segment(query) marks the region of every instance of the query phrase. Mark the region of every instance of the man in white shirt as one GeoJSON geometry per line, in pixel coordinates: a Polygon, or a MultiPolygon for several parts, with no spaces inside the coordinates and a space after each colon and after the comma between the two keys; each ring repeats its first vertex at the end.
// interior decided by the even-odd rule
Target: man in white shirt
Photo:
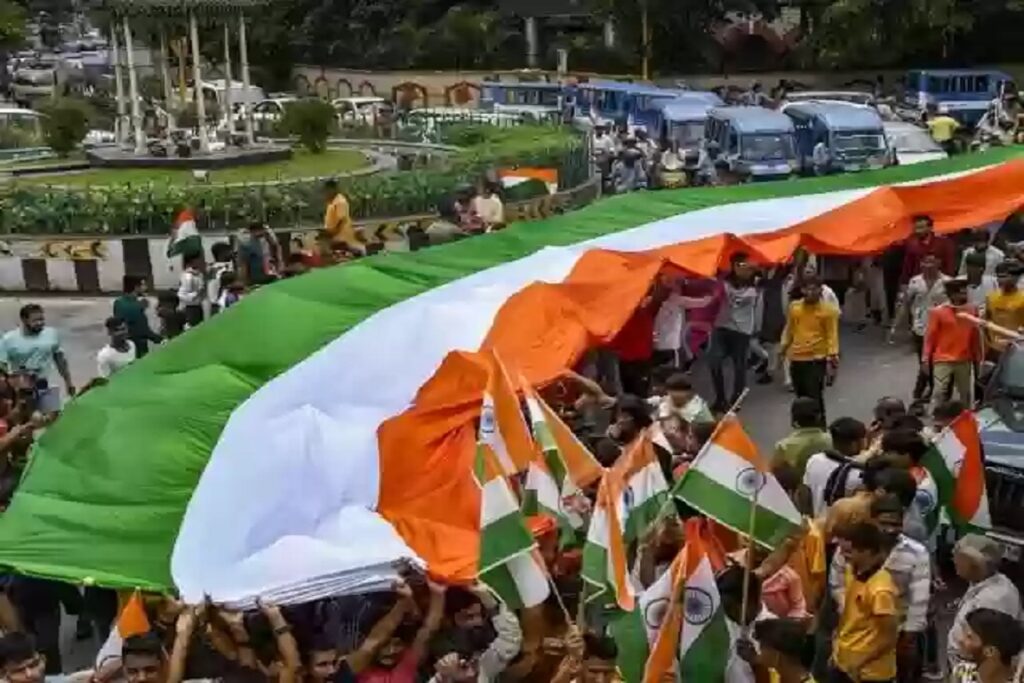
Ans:
{"type": "Polygon", "coordinates": [[[866,446],[867,428],[861,421],[848,417],[843,417],[832,422],[829,429],[833,445],[833,450],[814,454],[807,461],[801,486],[797,494],[797,500],[802,512],[811,512],[815,518],[819,518],[826,513],[832,501],[853,494],[863,483],[863,468],[853,462],[853,458],[860,454],[866,446]]]}
{"type": "Polygon", "coordinates": [[[819,141],[814,147],[812,151],[812,163],[815,174],[819,176],[827,174],[829,163],[829,153],[828,148],[824,141],[819,141]]]}
{"type": "Polygon", "coordinates": [[[474,210],[484,224],[486,230],[503,227],[505,220],[503,203],[497,193],[497,189],[493,183],[485,182],[481,189],[481,193],[474,198],[472,204],[474,210]]]}
{"type": "Polygon", "coordinates": [[[967,281],[968,303],[976,307],[979,315],[984,316],[988,294],[998,289],[997,279],[992,275],[986,274],[987,261],[985,255],[978,253],[967,254],[964,263],[964,269],[967,281]]]}
{"type": "Polygon", "coordinates": [[[186,321],[189,327],[195,327],[204,320],[203,302],[207,294],[207,290],[203,271],[204,265],[204,258],[201,252],[190,256],[186,261],[186,266],[179,279],[178,298],[184,310],[186,321]]]}
{"type": "MultiPolygon", "coordinates": [[[[947,302],[944,283],[950,278],[940,272],[939,259],[936,255],[928,254],[921,258],[921,273],[911,278],[904,294],[900,300],[890,328],[888,339],[890,344],[894,342],[895,334],[901,322],[909,313],[911,330],[920,362],[929,311],[936,307],[947,302]]],[[[913,393],[914,400],[926,400],[931,397],[932,381],[930,372],[925,372],[919,361],[919,369],[913,393]]]]}
{"type": "Polygon", "coordinates": [[[109,338],[109,343],[98,352],[97,358],[98,376],[108,378],[137,359],[135,344],[130,340],[126,322],[119,317],[109,317],[105,324],[109,338]]]}
{"type": "Polygon", "coordinates": [[[1005,255],[1003,251],[989,243],[989,237],[988,232],[983,229],[972,234],[972,239],[971,246],[964,251],[961,261],[959,272],[961,276],[966,276],[966,264],[968,257],[972,254],[979,254],[985,258],[985,263],[984,274],[994,276],[996,267],[1005,260],[1005,255]]]}

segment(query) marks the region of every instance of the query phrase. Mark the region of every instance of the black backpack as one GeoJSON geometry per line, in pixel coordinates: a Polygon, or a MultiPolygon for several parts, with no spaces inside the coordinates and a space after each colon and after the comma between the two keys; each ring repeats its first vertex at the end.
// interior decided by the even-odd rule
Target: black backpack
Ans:
{"type": "Polygon", "coordinates": [[[824,453],[829,459],[839,463],[838,467],[831,472],[826,482],[824,493],[824,504],[829,508],[840,499],[846,497],[846,490],[850,472],[855,470],[864,471],[864,466],[851,460],[835,451],[828,450],[824,453]]]}

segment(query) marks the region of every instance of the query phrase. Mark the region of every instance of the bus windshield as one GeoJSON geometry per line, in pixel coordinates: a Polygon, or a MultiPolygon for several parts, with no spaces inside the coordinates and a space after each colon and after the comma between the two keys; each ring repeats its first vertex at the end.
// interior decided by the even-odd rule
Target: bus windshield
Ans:
{"type": "Polygon", "coordinates": [[[559,93],[555,90],[523,89],[513,89],[508,91],[508,104],[519,105],[546,106],[558,107],[559,93]]]}
{"type": "Polygon", "coordinates": [[[698,145],[704,136],[704,129],[705,127],[703,122],[674,122],[670,124],[670,139],[676,142],[682,147],[690,147],[698,145]]]}
{"type": "Polygon", "coordinates": [[[751,161],[784,160],[790,159],[794,156],[792,136],[788,133],[779,133],[775,134],[764,133],[742,135],[742,144],[741,157],[746,160],[751,161]]]}
{"type": "Polygon", "coordinates": [[[837,151],[842,152],[877,152],[885,149],[885,142],[884,137],[881,133],[873,132],[851,132],[847,133],[836,133],[833,139],[834,145],[837,151]]]}

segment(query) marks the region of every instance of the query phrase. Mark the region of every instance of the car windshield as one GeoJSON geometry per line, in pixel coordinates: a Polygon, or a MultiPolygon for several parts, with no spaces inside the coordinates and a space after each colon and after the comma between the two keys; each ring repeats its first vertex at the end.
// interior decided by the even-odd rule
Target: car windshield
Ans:
{"type": "Polygon", "coordinates": [[[855,132],[853,133],[837,133],[834,137],[834,143],[837,150],[841,152],[875,152],[885,148],[884,138],[882,134],[873,132],[855,132]]]}
{"type": "Polygon", "coordinates": [[[671,139],[675,141],[682,147],[692,147],[698,145],[704,136],[704,122],[675,122],[670,124],[670,133],[671,139]]]}
{"type": "Polygon", "coordinates": [[[922,130],[909,130],[889,133],[889,137],[893,147],[899,152],[918,153],[935,153],[942,152],[942,149],[926,131],[922,130]]]}
{"type": "Polygon", "coordinates": [[[742,148],[741,155],[743,159],[750,161],[785,160],[793,157],[793,143],[792,136],[786,132],[777,134],[750,134],[742,136],[742,148]]]}

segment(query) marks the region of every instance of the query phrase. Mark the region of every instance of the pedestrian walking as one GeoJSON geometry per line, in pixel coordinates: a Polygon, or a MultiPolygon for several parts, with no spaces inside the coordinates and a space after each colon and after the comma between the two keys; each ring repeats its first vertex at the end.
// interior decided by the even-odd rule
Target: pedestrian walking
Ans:
{"type": "Polygon", "coordinates": [[[746,253],[738,252],[730,258],[730,272],[723,281],[722,302],[711,337],[709,352],[709,360],[715,395],[713,410],[723,412],[741,395],[746,387],[747,367],[751,338],[755,331],[759,316],[760,294],[755,282],[755,270],[746,253]],[[732,366],[732,392],[726,396],[724,367],[727,359],[732,366]]]}
{"type": "Polygon", "coordinates": [[[931,369],[934,385],[932,400],[934,407],[950,398],[951,387],[955,386],[960,400],[967,406],[973,405],[973,378],[976,373],[976,366],[982,359],[982,348],[979,330],[975,324],[959,317],[958,313],[964,312],[976,316],[978,310],[967,302],[967,282],[963,279],[952,279],[944,284],[949,303],[938,306],[929,314],[921,361],[923,373],[931,369]]]}
{"type": "Polygon", "coordinates": [[[838,366],[839,352],[838,320],[839,312],[835,306],[822,301],[822,287],[817,275],[807,275],[804,279],[802,289],[803,298],[790,304],[782,340],[782,349],[790,364],[790,373],[796,395],[814,399],[819,404],[821,420],[825,420],[824,392],[827,378],[834,375],[838,366]]]}

